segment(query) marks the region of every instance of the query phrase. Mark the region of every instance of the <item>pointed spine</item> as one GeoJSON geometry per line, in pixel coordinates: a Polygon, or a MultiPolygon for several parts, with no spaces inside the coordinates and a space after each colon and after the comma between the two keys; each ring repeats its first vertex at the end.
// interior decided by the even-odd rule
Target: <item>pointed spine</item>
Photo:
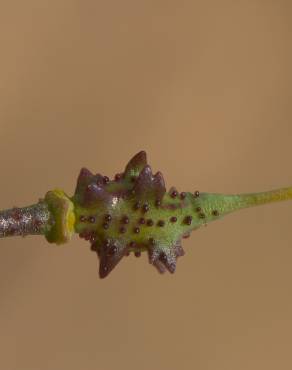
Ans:
{"type": "Polygon", "coordinates": [[[124,175],[124,177],[128,179],[132,177],[137,177],[141,171],[147,164],[147,158],[146,153],[145,151],[141,151],[135,155],[128,163],[125,168],[124,175]]]}
{"type": "Polygon", "coordinates": [[[104,239],[101,243],[97,241],[92,244],[91,249],[97,252],[99,259],[100,264],[99,265],[99,274],[100,278],[104,278],[108,276],[108,275],[115,267],[119,263],[122,258],[127,252],[127,247],[115,240],[109,239],[104,239]]]}
{"type": "Polygon", "coordinates": [[[157,172],[154,177],[151,169],[150,165],[146,165],[140,173],[137,179],[133,189],[136,195],[140,199],[150,198],[157,199],[161,199],[166,191],[165,187],[165,183],[161,172],[157,172]]]}

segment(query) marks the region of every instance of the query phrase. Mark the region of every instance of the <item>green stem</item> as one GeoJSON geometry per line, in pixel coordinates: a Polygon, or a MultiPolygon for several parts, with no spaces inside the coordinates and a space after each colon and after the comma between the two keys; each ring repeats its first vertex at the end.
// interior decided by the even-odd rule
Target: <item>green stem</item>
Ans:
{"type": "MultiPolygon", "coordinates": [[[[285,187],[268,191],[252,193],[233,194],[229,195],[213,193],[201,193],[201,200],[205,210],[207,214],[211,215],[214,209],[218,210],[221,217],[227,214],[241,209],[270,203],[275,202],[283,201],[292,199],[292,187],[285,187]]],[[[219,218],[217,217],[211,217],[210,221],[219,218]]]]}
{"type": "Polygon", "coordinates": [[[292,199],[292,187],[288,187],[284,188],[276,189],[269,191],[254,193],[250,193],[242,194],[240,195],[241,201],[241,208],[244,208],[254,206],[261,205],[273,202],[283,201],[292,199]]]}

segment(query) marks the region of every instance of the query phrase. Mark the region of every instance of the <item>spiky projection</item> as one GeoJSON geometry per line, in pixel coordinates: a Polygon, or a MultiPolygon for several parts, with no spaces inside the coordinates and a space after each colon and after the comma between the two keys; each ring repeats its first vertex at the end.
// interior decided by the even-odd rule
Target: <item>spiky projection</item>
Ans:
{"type": "Polygon", "coordinates": [[[192,231],[233,211],[243,208],[292,198],[292,187],[278,189],[266,192],[229,195],[210,193],[202,193],[197,190],[193,192],[178,192],[176,188],[172,186],[167,192],[162,173],[153,174],[151,168],[147,163],[145,151],[140,151],[129,162],[122,173],[118,173],[112,180],[100,174],[94,174],[84,167],[80,171],[74,195],[70,198],[63,190],[57,189],[47,192],[44,199],[40,199],[39,203],[28,207],[16,208],[0,212],[0,237],[17,235],[44,234],[49,243],[63,244],[69,241],[75,232],[82,238],[90,242],[91,250],[97,253],[99,260],[99,275],[102,279],[107,276],[124,256],[132,254],[138,257],[143,251],[147,251],[150,263],[156,267],[161,274],[167,270],[172,273],[175,271],[178,257],[183,256],[182,239],[189,237],[192,231]]]}

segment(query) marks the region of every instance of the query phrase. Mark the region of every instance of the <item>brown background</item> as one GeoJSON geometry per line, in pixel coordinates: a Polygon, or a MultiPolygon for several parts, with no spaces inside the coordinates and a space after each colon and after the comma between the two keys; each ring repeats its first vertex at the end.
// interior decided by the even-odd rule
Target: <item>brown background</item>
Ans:
{"type": "MultiPolygon", "coordinates": [[[[178,190],[232,193],[267,190],[292,184],[292,106],[292,56],[291,49],[292,1],[164,1],[160,0],[84,1],[1,0],[0,5],[0,122],[1,208],[32,204],[49,189],[62,186],[70,195],[74,191],[76,178],[82,165],[111,177],[123,169],[128,160],[138,151],[145,149],[153,171],[162,170],[168,186],[176,185],[178,190]]],[[[179,260],[176,274],[160,276],[148,263],[147,257],[125,259],[105,280],[98,280],[96,255],[89,251],[89,244],[75,236],[70,244],[62,247],[49,245],[42,236],[1,240],[0,258],[0,370],[151,369],[155,370],[194,369],[203,370],[292,369],[292,203],[286,202],[241,211],[196,232],[184,244],[187,255],[179,260]]]]}

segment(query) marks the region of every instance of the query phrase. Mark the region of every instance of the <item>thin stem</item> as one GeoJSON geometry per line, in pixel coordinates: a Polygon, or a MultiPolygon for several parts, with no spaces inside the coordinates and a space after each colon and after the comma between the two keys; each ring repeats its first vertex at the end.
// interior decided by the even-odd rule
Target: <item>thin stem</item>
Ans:
{"type": "MultiPolygon", "coordinates": [[[[212,210],[216,209],[221,217],[229,213],[245,208],[257,206],[266,204],[274,202],[278,202],[288,200],[292,200],[292,187],[287,187],[285,188],[280,188],[268,191],[253,193],[229,194],[205,193],[201,193],[201,204],[205,203],[204,204],[204,208],[206,212],[212,214],[212,210]]],[[[212,217],[211,220],[219,219],[217,218],[212,217]]]]}
{"type": "Polygon", "coordinates": [[[11,236],[41,235],[43,235],[45,231],[51,222],[50,217],[51,215],[49,211],[48,206],[45,202],[41,201],[39,203],[35,204],[25,207],[20,208],[16,207],[6,210],[0,211],[0,238],[11,236]]]}
{"type": "Polygon", "coordinates": [[[269,191],[254,193],[250,193],[240,194],[241,199],[242,203],[242,207],[250,207],[269,203],[274,202],[283,201],[292,199],[292,187],[287,187],[285,188],[280,188],[269,191]]]}

